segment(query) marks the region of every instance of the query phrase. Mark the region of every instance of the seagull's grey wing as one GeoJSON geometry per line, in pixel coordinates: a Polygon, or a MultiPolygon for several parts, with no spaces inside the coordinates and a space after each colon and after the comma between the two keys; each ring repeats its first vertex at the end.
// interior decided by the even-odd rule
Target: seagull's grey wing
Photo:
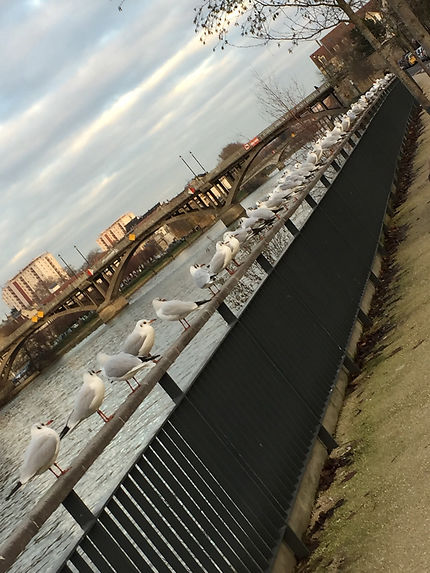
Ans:
{"type": "Polygon", "coordinates": [[[121,377],[128,372],[134,368],[141,364],[141,361],[136,357],[125,353],[112,356],[110,360],[106,363],[105,368],[105,372],[108,377],[112,378],[116,378],[121,377]]]}
{"type": "Polygon", "coordinates": [[[20,473],[20,480],[22,484],[26,483],[37,474],[41,473],[50,467],[54,463],[58,449],[58,441],[54,435],[50,436],[39,436],[32,439],[24,455],[24,458],[20,473]]]}
{"type": "Polygon", "coordinates": [[[138,332],[133,332],[128,335],[123,346],[123,352],[136,356],[137,356],[142,345],[145,337],[142,337],[138,332]]]}
{"type": "Polygon", "coordinates": [[[190,312],[197,307],[194,302],[186,301],[174,300],[166,301],[163,305],[162,310],[164,315],[170,316],[180,314],[184,312],[190,312]]]}

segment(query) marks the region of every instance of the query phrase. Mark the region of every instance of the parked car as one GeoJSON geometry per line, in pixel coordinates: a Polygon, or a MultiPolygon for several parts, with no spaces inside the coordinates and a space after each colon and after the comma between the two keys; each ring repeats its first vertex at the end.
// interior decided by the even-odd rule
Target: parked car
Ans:
{"type": "Polygon", "coordinates": [[[426,51],[423,46],[419,46],[416,50],[416,53],[421,60],[424,61],[428,60],[429,58],[429,57],[426,51]]]}
{"type": "Polygon", "coordinates": [[[415,54],[411,52],[410,52],[406,54],[405,54],[398,62],[400,66],[402,69],[406,69],[412,66],[416,63],[417,60],[415,54]]]}
{"type": "Polygon", "coordinates": [[[407,54],[406,55],[406,59],[409,65],[409,67],[413,66],[417,61],[416,55],[414,53],[410,52],[407,54]]]}

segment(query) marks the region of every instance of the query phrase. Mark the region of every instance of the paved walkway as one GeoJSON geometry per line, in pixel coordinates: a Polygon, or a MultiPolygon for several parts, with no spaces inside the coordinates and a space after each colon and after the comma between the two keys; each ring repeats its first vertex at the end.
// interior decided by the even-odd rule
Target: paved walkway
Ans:
{"type": "MultiPolygon", "coordinates": [[[[344,454],[343,461],[352,453],[352,463],[337,470],[335,480],[328,490],[319,494],[311,526],[316,531],[309,537],[317,546],[308,563],[298,566],[297,571],[316,572],[430,572],[430,185],[429,178],[430,140],[430,117],[422,112],[423,130],[419,138],[413,169],[414,176],[406,201],[398,208],[391,225],[408,230],[395,255],[397,270],[390,285],[387,299],[372,328],[373,332],[382,327],[385,334],[367,360],[361,374],[352,385],[338,424],[337,439],[342,446],[332,454],[335,459],[344,454]],[[321,512],[331,512],[335,505],[339,506],[325,522],[321,512]],[[314,525],[318,518],[323,528],[314,525]]],[[[430,79],[420,76],[426,91],[430,92],[430,79]]]]}

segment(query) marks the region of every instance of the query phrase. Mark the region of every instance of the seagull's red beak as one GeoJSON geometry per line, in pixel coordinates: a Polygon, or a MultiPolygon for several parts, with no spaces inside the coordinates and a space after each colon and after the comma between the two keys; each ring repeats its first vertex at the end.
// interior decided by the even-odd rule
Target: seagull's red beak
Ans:
{"type": "Polygon", "coordinates": [[[151,319],[147,322],[150,324],[157,320],[158,319],[155,318],[151,319]]]}
{"type": "Polygon", "coordinates": [[[43,425],[48,426],[55,420],[52,419],[48,421],[43,425]]]}

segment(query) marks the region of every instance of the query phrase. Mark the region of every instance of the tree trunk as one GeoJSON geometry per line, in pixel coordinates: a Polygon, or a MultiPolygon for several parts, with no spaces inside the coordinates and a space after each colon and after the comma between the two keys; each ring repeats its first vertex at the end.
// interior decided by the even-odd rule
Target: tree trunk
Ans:
{"type": "Polygon", "coordinates": [[[418,18],[411,9],[405,0],[388,0],[388,3],[391,7],[398,15],[415,40],[424,47],[424,48],[430,58],[430,36],[427,31],[418,18]]]}
{"type": "MultiPolygon", "coordinates": [[[[410,52],[415,53],[418,64],[425,73],[430,77],[430,68],[427,67],[416,52],[411,40],[409,38],[405,33],[404,29],[406,26],[402,18],[399,14],[389,2],[389,0],[382,0],[381,5],[385,20],[391,34],[397,37],[397,43],[405,52],[410,52]]],[[[410,32],[409,28],[406,29],[410,32]]]]}
{"type": "Polygon", "coordinates": [[[430,68],[425,65],[425,64],[418,55],[415,50],[411,42],[400,30],[398,36],[398,45],[403,48],[407,52],[411,52],[415,54],[417,61],[417,63],[426,74],[430,77],[430,68]]]}
{"type": "Polygon", "coordinates": [[[425,111],[430,115],[430,101],[423,92],[420,87],[399,65],[391,53],[389,47],[381,44],[373,35],[361,18],[351,8],[344,0],[336,0],[337,5],[343,10],[350,20],[373,47],[386,61],[390,70],[398,77],[418,103],[422,106],[425,111]]]}

